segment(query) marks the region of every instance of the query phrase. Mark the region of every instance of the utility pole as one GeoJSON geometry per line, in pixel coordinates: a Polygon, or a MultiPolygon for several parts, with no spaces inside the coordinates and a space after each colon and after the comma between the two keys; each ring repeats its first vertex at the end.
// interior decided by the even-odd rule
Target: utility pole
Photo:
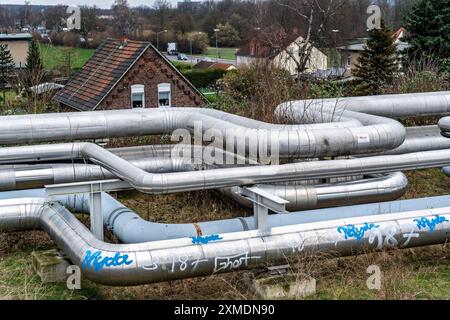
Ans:
{"type": "Polygon", "coordinates": [[[218,44],[218,31],[219,33],[220,29],[214,29],[215,35],[216,47],[217,61],[220,57],[220,54],[218,44]]]}
{"type": "Polygon", "coordinates": [[[157,48],[159,52],[159,34],[164,33],[168,32],[166,31],[168,30],[164,30],[160,31],[156,33],[157,41],[157,48]]]}

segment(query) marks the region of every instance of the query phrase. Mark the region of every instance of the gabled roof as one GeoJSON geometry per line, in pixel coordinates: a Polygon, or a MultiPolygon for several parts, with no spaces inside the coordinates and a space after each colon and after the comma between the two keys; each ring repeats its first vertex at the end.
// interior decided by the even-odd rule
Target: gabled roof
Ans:
{"type": "Polygon", "coordinates": [[[227,63],[215,62],[205,61],[201,61],[196,64],[193,67],[197,69],[216,69],[228,71],[229,70],[236,69],[236,68],[233,64],[227,63]]]}
{"type": "Polygon", "coordinates": [[[273,58],[285,49],[301,36],[297,30],[293,30],[291,33],[287,34],[285,32],[278,30],[273,31],[269,30],[267,32],[261,33],[251,39],[241,47],[239,49],[236,54],[238,56],[246,56],[258,58],[273,58]]]}
{"type": "Polygon", "coordinates": [[[169,62],[148,42],[125,40],[126,41],[108,38],[96,50],[93,55],[76,75],[71,78],[64,88],[57,93],[54,98],[58,102],[82,111],[94,110],[100,104],[134,64],[136,63],[146,50],[152,50],[173,69],[197,92],[202,96],[204,96],[169,62]]]}
{"type": "MultiPolygon", "coordinates": [[[[339,47],[337,48],[341,50],[352,51],[364,51],[365,49],[368,38],[356,38],[358,39],[353,39],[349,41],[348,45],[339,47]]],[[[392,37],[394,38],[397,48],[397,49],[401,51],[409,47],[409,44],[400,40],[405,36],[406,31],[407,32],[405,28],[402,27],[392,33],[392,37]]]]}
{"type": "Polygon", "coordinates": [[[196,64],[192,67],[194,68],[199,69],[206,69],[211,67],[214,63],[215,62],[209,61],[201,60],[203,61],[200,61],[196,64]]]}
{"type": "Polygon", "coordinates": [[[404,27],[400,27],[398,30],[393,33],[393,36],[396,41],[398,41],[404,37],[407,31],[406,30],[404,27]]]}

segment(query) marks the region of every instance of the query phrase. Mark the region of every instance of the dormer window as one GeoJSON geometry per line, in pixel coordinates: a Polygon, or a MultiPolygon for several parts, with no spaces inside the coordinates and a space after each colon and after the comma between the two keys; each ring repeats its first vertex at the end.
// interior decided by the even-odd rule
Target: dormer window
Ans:
{"type": "Polygon", "coordinates": [[[171,107],[171,91],[170,84],[168,83],[159,83],[157,89],[158,87],[158,106],[161,107],[171,107]]]}
{"type": "Polygon", "coordinates": [[[144,85],[132,85],[131,88],[131,104],[132,108],[145,108],[145,96],[144,85]]]}

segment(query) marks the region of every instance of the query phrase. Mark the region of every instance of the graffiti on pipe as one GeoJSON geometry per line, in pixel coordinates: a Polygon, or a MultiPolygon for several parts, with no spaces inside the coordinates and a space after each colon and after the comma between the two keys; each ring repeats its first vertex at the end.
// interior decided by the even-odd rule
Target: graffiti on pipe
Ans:
{"type": "Polygon", "coordinates": [[[209,242],[222,240],[223,238],[218,235],[219,234],[215,234],[213,235],[203,236],[191,237],[192,243],[195,244],[208,244],[209,242]]]}
{"type": "Polygon", "coordinates": [[[204,262],[208,262],[210,259],[202,259],[201,255],[193,258],[191,262],[188,255],[184,255],[176,257],[174,256],[169,257],[170,261],[169,263],[164,263],[160,261],[159,257],[154,258],[150,264],[143,266],[143,269],[149,271],[154,271],[158,269],[167,270],[172,273],[178,271],[185,271],[189,269],[194,272],[200,264],[204,262]]]}
{"type": "Polygon", "coordinates": [[[422,217],[418,219],[413,220],[416,224],[419,230],[426,229],[427,227],[431,233],[435,230],[436,226],[445,222],[450,222],[446,218],[438,215],[434,215],[436,216],[430,220],[426,217],[422,217]]]}
{"type": "MultiPolygon", "coordinates": [[[[192,272],[196,270],[201,263],[208,263],[211,259],[203,258],[200,255],[196,257],[190,257],[186,255],[180,256],[171,256],[169,261],[165,262],[160,261],[159,257],[154,258],[151,263],[142,267],[145,270],[150,271],[154,271],[159,269],[166,270],[171,273],[181,271],[190,271],[192,272]]],[[[250,260],[260,259],[260,256],[250,256],[248,252],[244,252],[236,255],[219,257],[214,257],[214,273],[224,270],[231,270],[238,269],[244,266],[247,266],[250,260]]]]}
{"type": "Polygon", "coordinates": [[[346,240],[350,238],[355,238],[358,240],[362,240],[364,237],[366,232],[373,229],[379,228],[379,225],[374,225],[376,224],[370,223],[370,224],[366,222],[363,226],[359,227],[354,226],[356,225],[350,224],[345,226],[341,226],[337,228],[338,233],[344,233],[345,239],[346,240]]]}
{"type": "Polygon", "coordinates": [[[369,244],[376,244],[376,249],[381,250],[384,248],[393,248],[398,246],[403,247],[408,247],[413,239],[416,239],[420,237],[420,234],[416,232],[413,227],[409,232],[403,233],[397,239],[395,236],[399,230],[396,226],[391,226],[391,228],[388,228],[382,231],[381,229],[375,229],[371,231],[368,240],[369,244]]]}
{"type": "Polygon", "coordinates": [[[116,252],[113,256],[102,256],[102,251],[97,251],[93,252],[89,250],[86,250],[84,259],[82,263],[82,269],[88,269],[93,268],[96,273],[101,270],[105,267],[112,267],[112,266],[116,267],[125,265],[129,265],[134,261],[127,259],[130,257],[126,254],[121,254],[120,252],[116,252]]]}
{"type": "Polygon", "coordinates": [[[231,256],[219,257],[215,257],[214,266],[214,273],[227,270],[233,270],[238,269],[244,266],[248,266],[249,261],[252,260],[256,260],[262,258],[259,256],[250,256],[248,252],[231,256]]]}

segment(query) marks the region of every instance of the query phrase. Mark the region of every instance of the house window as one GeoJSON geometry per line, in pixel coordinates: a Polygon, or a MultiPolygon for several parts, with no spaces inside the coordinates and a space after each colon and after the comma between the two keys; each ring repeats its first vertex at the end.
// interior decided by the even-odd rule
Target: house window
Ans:
{"type": "Polygon", "coordinates": [[[168,83],[160,83],[162,84],[158,84],[158,106],[161,107],[171,107],[171,91],[170,84],[168,83]]]}
{"type": "Polygon", "coordinates": [[[132,85],[131,88],[131,102],[132,108],[145,108],[145,98],[144,85],[132,85]]]}

